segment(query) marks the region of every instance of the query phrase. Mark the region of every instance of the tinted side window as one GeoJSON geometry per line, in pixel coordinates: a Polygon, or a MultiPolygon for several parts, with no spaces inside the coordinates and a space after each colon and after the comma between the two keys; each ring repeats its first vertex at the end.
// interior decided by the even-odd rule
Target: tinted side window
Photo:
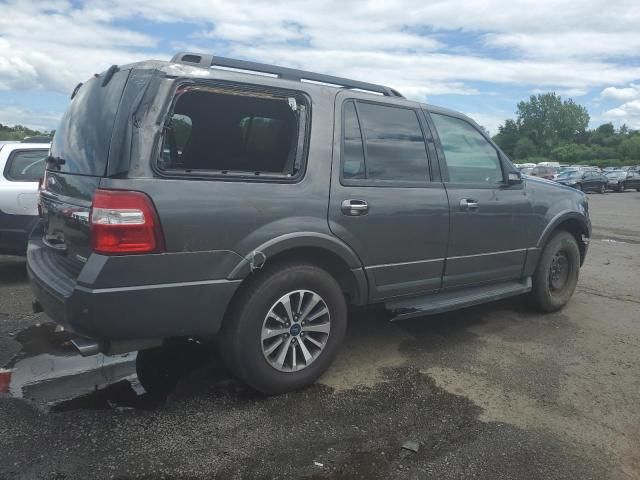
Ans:
{"type": "Polygon", "coordinates": [[[367,178],[383,180],[426,180],[428,163],[425,142],[416,112],[405,108],[358,102],[357,106],[365,143],[365,157],[367,178]]]}
{"type": "Polygon", "coordinates": [[[366,178],[364,152],[360,126],[353,101],[345,104],[344,114],[343,139],[343,178],[348,179],[366,178]]]}
{"type": "Polygon", "coordinates": [[[495,148],[469,123],[461,119],[445,115],[432,113],[431,115],[439,135],[443,148],[449,176],[449,181],[457,183],[480,183],[495,184],[503,181],[503,175],[499,157],[495,148]]]}
{"type": "Polygon", "coordinates": [[[40,149],[38,150],[17,150],[11,153],[6,165],[4,174],[7,179],[14,181],[38,181],[44,174],[45,161],[44,160],[47,155],[47,150],[40,149]]]}

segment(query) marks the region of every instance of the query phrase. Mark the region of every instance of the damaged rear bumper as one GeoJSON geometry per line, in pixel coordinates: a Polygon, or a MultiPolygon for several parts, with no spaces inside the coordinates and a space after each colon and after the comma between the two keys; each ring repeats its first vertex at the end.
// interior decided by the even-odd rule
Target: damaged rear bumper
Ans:
{"type": "Polygon", "coordinates": [[[174,337],[214,335],[218,332],[227,307],[241,280],[213,279],[158,283],[166,276],[177,278],[198,274],[198,270],[189,272],[191,261],[182,258],[170,263],[173,268],[168,272],[160,271],[157,254],[152,267],[140,257],[107,257],[96,255],[91,256],[75,279],[57,266],[50,256],[57,255],[37,240],[32,239],[27,254],[29,279],[37,301],[35,308],[40,308],[53,320],[87,341],[77,343],[79,350],[87,352],[116,350],[113,346],[120,345],[117,350],[135,350],[137,345],[174,337]],[[123,286],[115,286],[113,282],[118,282],[123,286]],[[131,347],[122,347],[130,343],[131,347]]]}

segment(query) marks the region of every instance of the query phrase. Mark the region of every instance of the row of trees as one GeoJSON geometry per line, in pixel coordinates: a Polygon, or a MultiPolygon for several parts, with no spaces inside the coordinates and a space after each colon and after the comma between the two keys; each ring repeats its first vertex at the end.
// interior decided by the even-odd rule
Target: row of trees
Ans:
{"type": "Polygon", "coordinates": [[[590,118],[587,109],[571,100],[564,100],[553,92],[531,96],[529,100],[518,103],[516,112],[517,120],[506,120],[493,139],[514,161],[522,162],[526,161],[535,162],[547,160],[569,163],[589,164],[602,166],[611,165],[636,164],[640,163],[640,131],[630,129],[624,124],[618,130],[610,123],[605,123],[594,129],[588,129],[590,118]]]}
{"type": "Polygon", "coordinates": [[[54,132],[40,132],[40,131],[31,129],[25,126],[19,125],[12,126],[12,127],[4,125],[0,122],[0,141],[13,141],[15,140],[20,141],[27,137],[44,135],[45,136],[50,136],[54,132]]]}

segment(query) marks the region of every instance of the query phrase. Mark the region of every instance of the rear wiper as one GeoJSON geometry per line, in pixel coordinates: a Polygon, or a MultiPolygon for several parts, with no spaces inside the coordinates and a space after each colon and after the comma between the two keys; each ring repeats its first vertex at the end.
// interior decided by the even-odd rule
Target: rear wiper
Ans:
{"type": "Polygon", "coordinates": [[[50,166],[60,169],[60,167],[66,163],[65,159],[58,157],[48,156],[45,158],[45,162],[50,166]]]}

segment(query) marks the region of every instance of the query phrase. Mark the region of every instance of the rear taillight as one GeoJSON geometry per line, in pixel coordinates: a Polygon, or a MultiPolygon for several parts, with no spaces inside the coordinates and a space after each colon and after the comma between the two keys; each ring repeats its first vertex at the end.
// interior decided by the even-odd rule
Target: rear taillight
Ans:
{"type": "Polygon", "coordinates": [[[4,394],[9,393],[10,389],[11,380],[12,374],[12,370],[8,369],[4,369],[0,368],[0,394],[4,394]]]}
{"type": "Polygon", "coordinates": [[[140,192],[120,190],[107,190],[97,189],[94,194],[90,218],[91,242],[93,250],[97,253],[108,255],[143,253],[158,253],[164,250],[164,243],[162,233],[154,205],[148,196],[140,192]]]}

